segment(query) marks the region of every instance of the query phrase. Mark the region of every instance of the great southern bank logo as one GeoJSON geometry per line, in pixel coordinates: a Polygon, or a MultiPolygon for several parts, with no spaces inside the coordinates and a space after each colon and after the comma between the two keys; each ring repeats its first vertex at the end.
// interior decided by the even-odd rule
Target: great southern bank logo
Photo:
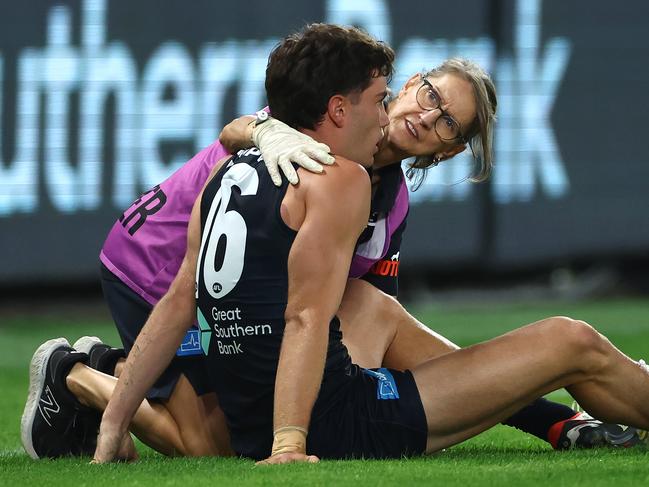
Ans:
{"type": "Polygon", "coordinates": [[[199,329],[200,341],[200,345],[204,355],[208,355],[209,351],[210,343],[212,336],[212,329],[203,315],[200,309],[197,306],[197,313],[199,329]]]}

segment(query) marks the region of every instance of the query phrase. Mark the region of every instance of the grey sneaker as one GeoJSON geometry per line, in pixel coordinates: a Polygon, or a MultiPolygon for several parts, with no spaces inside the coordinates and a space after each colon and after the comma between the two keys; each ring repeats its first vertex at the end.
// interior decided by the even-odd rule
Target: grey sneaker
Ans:
{"type": "Polygon", "coordinates": [[[101,417],[99,413],[81,404],[67,388],[65,378],[75,363],[87,361],[87,354],[74,351],[64,337],[47,341],[38,348],[32,358],[30,366],[30,382],[28,396],[21,422],[21,438],[25,451],[34,459],[46,457],[55,458],[63,456],[93,455],[96,445],[96,438],[101,417]]]}

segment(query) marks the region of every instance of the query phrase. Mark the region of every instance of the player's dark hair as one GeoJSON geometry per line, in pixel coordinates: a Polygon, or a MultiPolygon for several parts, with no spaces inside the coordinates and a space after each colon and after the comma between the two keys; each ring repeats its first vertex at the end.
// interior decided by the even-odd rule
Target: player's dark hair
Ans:
{"type": "Polygon", "coordinates": [[[269,58],[265,84],[269,108],[273,116],[295,128],[313,129],[323,119],[330,98],[337,94],[347,96],[363,92],[371,83],[373,78],[381,75],[390,78],[393,72],[394,51],[384,43],[376,40],[358,28],[316,23],[308,25],[301,31],[286,38],[274,49],[269,58]]]}

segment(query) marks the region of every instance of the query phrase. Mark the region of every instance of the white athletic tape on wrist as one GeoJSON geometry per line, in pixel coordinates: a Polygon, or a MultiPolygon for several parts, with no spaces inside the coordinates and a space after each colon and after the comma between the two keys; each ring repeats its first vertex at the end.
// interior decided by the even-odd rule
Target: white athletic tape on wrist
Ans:
{"type": "Polygon", "coordinates": [[[306,453],[306,440],[308,432],[305,428],[294,426],[285,426],[274,431],[274,439],[271,456],[273,456],[285,453],[306,453]]]}

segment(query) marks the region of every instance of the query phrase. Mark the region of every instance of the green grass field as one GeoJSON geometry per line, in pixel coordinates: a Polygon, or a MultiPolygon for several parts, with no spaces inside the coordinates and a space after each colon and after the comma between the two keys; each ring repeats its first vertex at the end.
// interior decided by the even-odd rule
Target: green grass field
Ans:
{"type": "MultiPolygon", "coordinates": [[[[646,485],[649,480],[649,454],[642,449],[554,452],[545,443],[504,426],[499,426],[470,441],[430,457],[396,461],[324,461],[317,465],[293,465],[270,468],[255,467],[252,462],[238,459],[167,459],[140,445],[141,459],[136,464],[88,465],[88,459],[69,459],[54,461],[33,461],[24,453],[20,441],[19,425],[28,385],[28,363],[35,348],[49,337],[66,336],[71,342],[81,335],[96,334],[108,342],[117,342],[117,335],[107,318],[86,319],[58,314],[13,313],[0,319],[0,485],[66,485],[99,487],[105,485],[269,485],[409,485],[420,484],[446,486],[457,485],[516,485],[573,486],[646,485]]],[[[465,306],[461,309],[436,307],[413,309],[415,315],[462,346],[483,340],[546,316],[560,314],[581,318],[593,324],[625,352],[635,358],[649,358],[649,300],[617,300],[593,303],[478,306],[465,306]]],[[[554,400],[570,402],[566,392],[560,391],[551,395],[554,400]]]]}

